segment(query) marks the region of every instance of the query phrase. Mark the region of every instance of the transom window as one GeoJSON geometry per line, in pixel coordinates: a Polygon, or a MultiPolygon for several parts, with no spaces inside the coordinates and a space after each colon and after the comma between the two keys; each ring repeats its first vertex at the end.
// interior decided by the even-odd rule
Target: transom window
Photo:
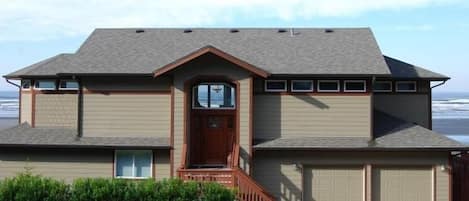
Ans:
{"type": "Polygon", "coordinates": [[[391,92],[392,90],[392,82],[390,81],[375,81],[374,85],[373,86],[373,90],[376,92],[391,92]]]}
{"type": "Polygon", "coordinates": [[[232,85],[225,83],[201,83],[194,86],[193,89],[193,93],[192,104],[193,108],[198,109],[235,109],[235,89],[232,85]]]}
{"type": "Polygon", "coordinates": [[[291,83],[291,91],[294,92],[312,92],[314,88],[313,81],[311,80],[292,80],[291,83]]]}
{"type": "Polygon", "coordinates": [[[285,80],[266,80],[265,83],[265,91],[270,92],[282,92],[287,91],[287,81],[285,80]]]}
{"type": "Polygon", "coordinates": [[[416,92],[417,88],[416,86],[416,82],[414,81],[397,81],[396,84],[396,91],[399,92],[416,92]]]}
{"type": "Polygon", "coordinates": [[[56,84],[55,80],[36,80],[34,85],[35,89],[46,90],[55,90],[56,88],[56,84]]]}
{"type": "Polygon", "coordinates": [[[78,87],[78,82],[73,80],[61,80],[59,85],[59,89],[64,90],[77,90],[79,86],[78,87]]]}
{"type": "Polygon", "coordinates": [[[319,80],[318,83],[318,91],[321,92],[339,92],[340,90],[340,84],[339,80],[319,80]]]}
{"type": "Polygon", "coordinates": [[[152,166],[153,156],[152,151],[144,150],[130,151],[132,150],[118,150],[115,154],[115,177],[120,178],[131,178],[133,179],[148,178],[152,177],[152,166]]]}
{"type": "Polygon", "coordinates": [[[366,92],[366,81],[364,80],[347,80],[345,81],[344,82],[344,91],[347,92],[366,92]]]}

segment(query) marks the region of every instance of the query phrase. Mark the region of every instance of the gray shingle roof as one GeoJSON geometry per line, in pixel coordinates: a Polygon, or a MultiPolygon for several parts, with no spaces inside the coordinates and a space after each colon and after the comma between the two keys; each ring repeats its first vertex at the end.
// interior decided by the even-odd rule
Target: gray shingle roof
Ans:
{"type": "Polygon", "coordinates": [[[392,74],[392,77],[398,79],[403,78],[401,79],[412,78],[428,79],[432,80],[446,80],[450,78],[446,76],[414,65],[407,63],[397,59],[386,56],[384,56],[384,58],[392,74]]]}
{"type": "Polygon", "coordinates": [[[0,146],[41,146],[62,147],[60,146],[69,147],[99,147],[104,148],[108,147],[111,148],[116,147],[123,148],[127,147],[136,148],[170,148],[169,138],[138,137],[84,137],[78,138],[76,129],[58,128],[33,128],[28,124],[24,123],[14,127],[0,131],[0,146]]]}
{"type": "Polygon", "coordinates": [[[464,145],[435,132],[415,124],[409,123],[379,111],[375,111],[375,126],[374,133],[375,139],[371,140],[365,137],[312,137],[290,138],[280,138],[268,141],[262,142],[253,147],[258,150],[281,149],[365,149],[363,150],[372,149],[434,149],[457,149],[466,148],[464,145]]]}
{"type": "Polygon", "coordinates": [[[239,29],[238,33],[232,33],[227,29],[193,29],[191,33],[184,33],[183,29],[147,29],[142,33],[136,33],[135,29],[96,29],[76,53],[71,56],[63,56],[51,58],[49,62],[41,62],[26,70],[7,75],[8,78],[20,75],[27,76],[67,74],[150,74],[157,69],[166,65],[203,47],[212,46],[272,74],[364,75],[377,75],[386,76],[390,74],[370,28],[352,28],[336,29],[331,33],[326,33],[324,29],[316,28],[305,28],[295,29],[295,35],[291,36],[289,32],[283,33],[277,33],[278,29],[258,28],[239,29]]]}

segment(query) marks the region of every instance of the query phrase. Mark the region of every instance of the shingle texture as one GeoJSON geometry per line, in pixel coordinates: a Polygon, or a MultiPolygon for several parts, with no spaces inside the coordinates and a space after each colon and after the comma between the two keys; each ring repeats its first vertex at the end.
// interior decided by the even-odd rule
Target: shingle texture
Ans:
{"type": "Polygon", "coordinates": [[[456,149],[465,147],[466,146],[435,132],[415,124],[410,123],[379,111],[375,111],[374,132],[375,140],[370,140],[369,138],[357,137],[313,137],[291,138],[281,138],[268,141],[262,142],[254,146],[254,148],[259,150],[264,149],[456,149]]]}
{"type": "Polygon", "coordinates": [[[384,56],[384,58],[392,74],[393,79],[394,78],[411,78],[432,79],[443,80],[448,79],[450,78],[446,76],[438,73],[433,72],[423,68],[410,64],[397,59],[386,56],[384,56]]]}
{"type": "Polygon", "coordinates": [[[52,146],[57,147],[61,146],[82,147],[130,147],[137,148],[141,147],[164,148],[170,148],[169,138],[132,137],[77,137],[77,132],[75,129],[57,128],[33,128],[28,124],[24,123],[14,127],[0,131],[0,146],[52,146]]]}
{"type": "Polygon", "coordinates": [[[80,74],[150,74],[156,70],[206,46],[212,46],[272,74],[288,74],[381,75],[385,76],[390,74],[380,50],[370,29],[366,28],[356,28],[336,29],[331,33],[326,33],[325,29],[315,28],[307,28],[295,29],[293,36],[289,32],[279,33],[278,29],[256,28],[247,28],[233,34],[227,29],[193,29],[191,33],[184,33],[184,29],[147,29],[142,33],[136,33],[135,29],[96,29],[76,53],[71,56],[57,56],[46,61],[35,64],[24,71],[20,71],[7,75],[7,77],[22,76],[54,75],[63,73],[80,74]]]}

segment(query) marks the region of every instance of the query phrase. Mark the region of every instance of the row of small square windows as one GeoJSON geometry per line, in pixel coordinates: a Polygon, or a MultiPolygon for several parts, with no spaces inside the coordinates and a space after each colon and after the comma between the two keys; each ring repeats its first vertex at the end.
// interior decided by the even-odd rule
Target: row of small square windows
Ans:
{"type": "MultiPolygon", "coordinates": [[[[290,80],[290,92],[311,92],[315,91],[314,84],[314,80],[290,80]]],[[[343,92],[367,92],[367,82],[364,80],[344,80],[343,92]]],[[[317,80],[317,92],[340,92],[340,80],[317,80]]],[[[267,92],[287,92],[287,80],[266,80],[264,84],[264,90],[267,92]]],[[[396,81],[395,87],[397,92],[416,92],[417,87],[416,85],[416,81],[396,81]]],[[[392,92],[392,81],[375,81],[373,87],[373,92],[392,92]]]]}
{"type": "MultiPolygon", "coordinates": [[[[57,88],[57,81],[55,80],[36,80],[34,83],[34,89],[45,90],[56,90],[57,88]]],[[[79,85],[77,81],[71,80],[60,80],[58,85],[60,90],[78,90],[79,85]]],[[[22,80],[21,83],[21,87],[23,90],[27,90],[31,88],[31,80],[22,80]]]]}

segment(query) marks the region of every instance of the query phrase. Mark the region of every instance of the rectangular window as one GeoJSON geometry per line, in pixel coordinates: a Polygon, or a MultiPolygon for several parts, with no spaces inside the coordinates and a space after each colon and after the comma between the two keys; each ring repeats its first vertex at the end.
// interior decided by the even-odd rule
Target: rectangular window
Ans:
{"type": "Polygon", "coordinates": [[[373,88],[374,91],[377,92],[392,92],[392,82],[390,81],[375,81],[373,88]]]}
{"type": "Polygon", "coordinates": [[[21,88],[24,90],[29,90],[31,87],[31,80],[21,80],[21,88]]]}
{"type": "Polygon", "coordinates": [[[139,179],[148,178],[152,177],[152,172],[153,156],[152,151],[145,150],[145,151],[140,150],[136,151],[126,150],[119,150],[115,152],[115,177],[120,178],[124,178],[139,179]]]}
{"type": "Polygon", "coordinates": [[[291,91],[294,92],[312,92],[314,88],[312,80],[292,80],[291,83],[291,91]]]}
{"type": "Polygon", "coordinates": [[[59,85],[59,89],[62,90],[78,90],[78,83],[77,81],[69,80],[61,80],[59,85]]]}
{"type": "Polygon", "coordinates": [[[46,90],[55,90],[56,88],[56,84],[55,80],[36,80],[35,83],[35,89],[46,90]]]}
{"type": "Polygon", "coordinates": [[[318,83],[318,91],[321,92],[339,92],[340,90],[340,82],[337,80],[319,80],[318,83]]]}
{"type": "Polygon", "coordinates": [[[417,88],[416,87],[416,82],[414,81],[397,81],[396,84],[396,91],[399,92],[416,92],[417,88]]]}
{"type": "Polygon", "coordinates": [[[194,86],[193,89],[193,95],[192,102],[193,108],[198,109],[235,109],[235,87],[229,84],[225,83],[201,83],[194,86]]]}
{"type": "Polygon", "coordinates": [[[344,92],[366,92],[366,81],[364,80],[348,80],[344,81],[344,92]]]}
{"type": "Polygon", "coordinates": [[[265,83],[265,91],[270,92],[282,92],[287,91],[287,84],[286,80],[266,80],[265,83]]]}

